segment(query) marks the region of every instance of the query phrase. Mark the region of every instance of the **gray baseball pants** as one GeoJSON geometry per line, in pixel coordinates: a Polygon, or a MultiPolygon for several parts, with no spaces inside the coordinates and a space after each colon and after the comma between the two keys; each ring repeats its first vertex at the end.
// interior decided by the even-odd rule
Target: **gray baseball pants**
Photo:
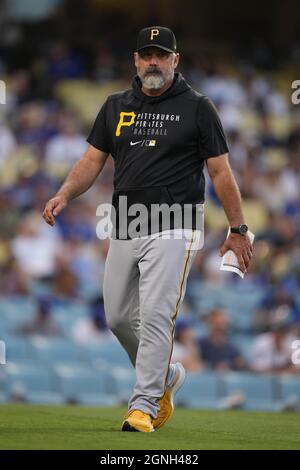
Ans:
{"type": "Polygon", "coordinates": [[[136,371],[136,381],[133,393],[129,401],[128,410],[138,409],[156,418],[159,408],[159,401],[163,394],[166,386],[171,379],[171,368],[169,369],[172,354],[175,320],[180,308],[185,292],[187,278],[196,250],[201,248],[203,244],[203,232],[198,230],[185,230],[180,239],[173,238],[163,239],[161,234],[156,234],[156,238],[147,237],[137,238],[130,240],[119,240],[111,239],[105,267],[103,291],[106,316],[108,326],[125,349],[136,371]]]}

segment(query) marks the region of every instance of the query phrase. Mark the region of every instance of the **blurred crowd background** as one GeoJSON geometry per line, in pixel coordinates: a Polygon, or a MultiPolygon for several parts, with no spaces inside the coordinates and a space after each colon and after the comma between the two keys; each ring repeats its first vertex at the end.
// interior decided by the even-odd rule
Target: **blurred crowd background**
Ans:
{"type": "Polygon", "coordinates": [[[206,181],[205,246],[197,255],[189,278],[186,296],[176,326],[173,360],[181,360],[190,372],[190,393],[187,406],[200,397],[195,406],[220,406],[220,397],[234,398],[225,404],[246,405],[266,409],[279,409],[283,402],[295,408],[300,400],[300,364],[293,364],[292,355],[300,362],[295,346],[300,337],[300,106],[291,102],[292,82],[300,78],[300,38],[296,20],[299,9],[296,2],[272,2],[272,10],[254,2],[252,11],[242,11],[239,3],[232,0],[224,6],[216,2],[189,1],[183,17],[180,1],[126,2],[121,1],[1,0],[0,5],[0,78],[6,83],[6,105],[0,104],[0,337],[6,342],[7,366],[0,366],[0,401],[19,400],[58,402],[65,400],[92,403],[110,403],[112,387],[122,392],[122,401],[132,385],[133,376],[125,356],[106,326],[102,295],[103,272],[109,241],[96,238],[96,207],[103,202],[110,202],[112,194],[113,162],[110,158],[94,186],[64,211],[53,228],[46,225],[41,216],[45,203],[59,188],[73,163],[80,158],[87,146],[86,138],[100,107],[108,94],[129,87],[135,73],[132,57],[138,30],[145,26],[158,24],[171,27],[177,36],[178,48],[182,55],[179,70],[194,88],[210,97],[217,107],[228,139],[231,162],[242,194],[247,223],[255,236],[255,255],[245,279],[220,270],[218,251],[228,230],[225,216],[208,177],[206,181]],[[106,364],[114,365],[114,374],[95,384],[101,373],[107,375],[106,364]],[[88,395],[93,386],[99,392],[88,395]],[[85,384],[88,389],[76,394],[85,384]],[[230,393],[243,390],[244,394],[230,393]]]}

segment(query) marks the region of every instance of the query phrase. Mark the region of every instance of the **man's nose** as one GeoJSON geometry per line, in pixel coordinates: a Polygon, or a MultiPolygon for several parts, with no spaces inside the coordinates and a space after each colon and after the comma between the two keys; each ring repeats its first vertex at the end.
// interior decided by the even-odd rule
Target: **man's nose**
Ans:
{"type": "Polygon", "coordinates": [[[156,56],[154,55],[152,55],[150,59],[150,65],[157,66],[158,64],[158,60],[156,56]]]}

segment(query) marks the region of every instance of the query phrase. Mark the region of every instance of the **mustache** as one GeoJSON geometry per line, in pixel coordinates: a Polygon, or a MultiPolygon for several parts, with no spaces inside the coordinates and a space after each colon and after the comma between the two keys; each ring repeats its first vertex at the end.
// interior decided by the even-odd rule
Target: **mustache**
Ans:
{"type": "Polygon", "coordinates": [[[144,72],[144,76],[146,76],[148,74],[153,74],[162,75],[162,71],[156,67],[150,67],[144,72]]]}

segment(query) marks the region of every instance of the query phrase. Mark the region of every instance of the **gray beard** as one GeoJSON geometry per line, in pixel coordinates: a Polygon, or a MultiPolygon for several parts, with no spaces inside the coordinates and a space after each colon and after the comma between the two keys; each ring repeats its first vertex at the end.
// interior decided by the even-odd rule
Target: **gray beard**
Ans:
{"type": "Polygon", "coordinates": [[[165,83],[165,80],[163,76],[159,74],[147,74],[146,76],[141,78],[141,81],[144,88],[148,89],[152,89],[157,90],[163,87],[165,83]]]}

